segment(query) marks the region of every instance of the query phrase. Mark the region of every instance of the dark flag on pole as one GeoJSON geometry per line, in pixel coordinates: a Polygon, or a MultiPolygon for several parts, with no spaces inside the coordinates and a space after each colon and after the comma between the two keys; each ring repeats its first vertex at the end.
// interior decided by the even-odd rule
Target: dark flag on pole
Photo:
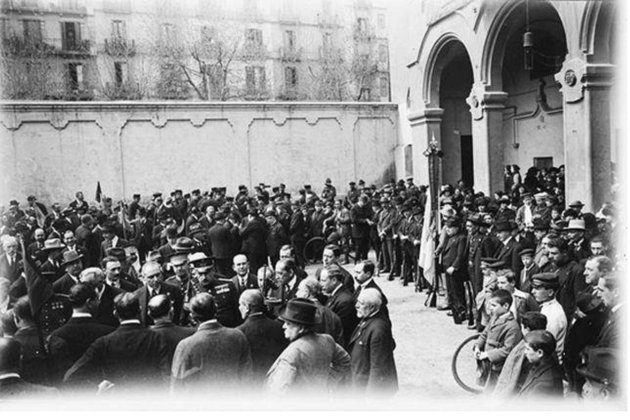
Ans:
{"type": "Polygon", "coordinates": [[[100,181],[97,181],[96,194],[95,198],[97,202],[101,203],[99,202],[101,202],[102,189],[101,191],[100,181]]]}

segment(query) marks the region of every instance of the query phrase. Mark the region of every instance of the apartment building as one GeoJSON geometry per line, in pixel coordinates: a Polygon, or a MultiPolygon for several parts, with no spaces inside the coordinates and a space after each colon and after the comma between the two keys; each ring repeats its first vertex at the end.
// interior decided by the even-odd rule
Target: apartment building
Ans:
{"type": "Polygon", "coordinates": [[[132,100],[155,99],[200,100],[281,100],[390,101],[386,8],[371,0],[230,0],[2,0],[0,13],[2,42],[3,99],[132,100]]]}

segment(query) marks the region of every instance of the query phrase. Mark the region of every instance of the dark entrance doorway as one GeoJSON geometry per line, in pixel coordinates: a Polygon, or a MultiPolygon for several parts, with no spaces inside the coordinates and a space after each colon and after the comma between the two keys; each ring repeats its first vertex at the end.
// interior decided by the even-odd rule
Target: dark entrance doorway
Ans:
{"type": "Polygon", "coordinates": [[[461,135],[460,138],[461,162],[461,178],[464,183],[466,187],[472,187],[474,183],[473,150],[473,142],[472,135],[461,135]]]}

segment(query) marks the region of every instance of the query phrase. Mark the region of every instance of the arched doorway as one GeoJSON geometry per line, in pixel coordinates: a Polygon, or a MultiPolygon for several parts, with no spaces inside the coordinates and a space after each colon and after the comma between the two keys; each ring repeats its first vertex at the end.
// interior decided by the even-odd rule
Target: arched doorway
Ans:
{"type": "Polygon", "coordinates": [[[546,168],[564,166],[564,131],[562,107],[563,99],[559,84],[554,77],[561,69],[567,53],[567,44],[565,32],[561,19],[555,7],[544,1],[524,1],[512,5],[511,9],[505,17],[501,28],[490,42],[495,42],[495,55],[492,61],[492,82],[508,95],[504,105],[501,138],[503,143],[499,149],[503,151],[503,165],[519,165],[523,179],[529,167],[546,168]],[[528,39],[533,40],[533,46],[526,49],[524,45],[524,33],[529,33],[528,39]]]}
{"type": "Polygon", "coordinates": [[[439,106],[444,110],[440,127],[441,148],[444,153],[442,161],[442,182],[454,185],[461,179],[466,186],[472,187],[474,183],[473,145],[471,115],[466,99],[470,93],[473,83],[473,72],[471,62],[465,47],[461,42],[454,40],[446,44],[438,59],[442,58],[441,63],[442,70],[439,83],[439,106]]]}

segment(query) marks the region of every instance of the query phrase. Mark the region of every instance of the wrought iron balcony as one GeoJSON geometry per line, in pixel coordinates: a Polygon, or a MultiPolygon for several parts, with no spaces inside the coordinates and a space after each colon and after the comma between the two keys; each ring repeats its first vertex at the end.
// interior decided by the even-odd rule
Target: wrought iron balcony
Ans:
{"type": "Polygon", "coordinates": [[[130,42],[125,38],[121,37],[114,37],[109,39],[106,38],[104,41],[104,52],[109,55],[118,57],[125,56],[132,56],[136,54],[135,39],[130,42]]]}

